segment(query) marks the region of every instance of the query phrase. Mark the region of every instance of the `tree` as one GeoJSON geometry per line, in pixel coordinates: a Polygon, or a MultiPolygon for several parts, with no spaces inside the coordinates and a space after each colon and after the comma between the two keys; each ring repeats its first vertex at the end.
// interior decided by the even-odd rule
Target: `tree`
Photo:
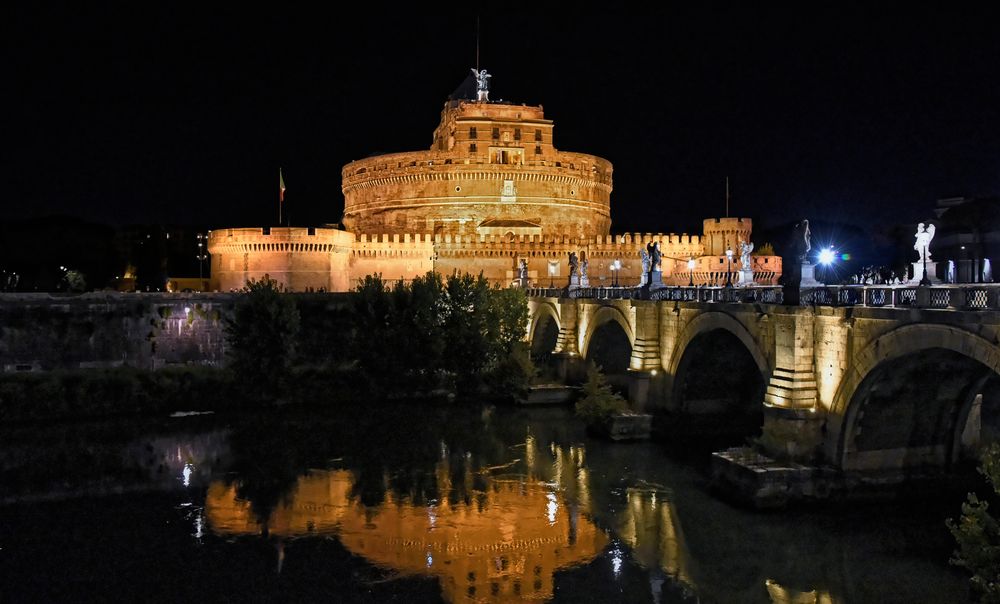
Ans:
{"type": "Polygon", "coordinates": [[[607,425],[613,416],[628,411],[628,405],[622,397],[613,392],[599,366],[591,363],[588,369],[586,382],[583,387],[584,397],[576,403],[575,408],[576,413],[586,424],[590,428],[601,428],[607,425]]]}
{"type": "Polygon", "coordinates": [[[77,293],[86,291],[87,287],[85,275],[81,272],[76,270],[67,270],[64,275],[60,284],[62,289],[66,291],[77,293]]]}
{"type": "MultiPolygon", "coordinates": [[[[990,514],[988,501],[980,501],[975,493],[969,493],[967,502],[962,504],[962,515],[958,522],[949,519],[946,524],[959,545],[951,560],[952,564],[964,567],[971,572],[973,589],[979,593],[982,602],[1000,603],[1000,521],[990,514]]],[[[1000,497],[1000,445],[996,443],[985,449],[979,472],[984,475],[996,494],[1000,497]]]]}
{"type": "Polygon", "coordinates": [[[264,279],[248,281],[230,319],[226,323],[225,329],[228,346],[228,361],[244,391],[252,397],[262,399],[280,397],[289,371],[289,361],[294,356],[295,343],[300,327],[300,316],[295,300],[284,291],[282,286],[265,275],[264,279]]]}

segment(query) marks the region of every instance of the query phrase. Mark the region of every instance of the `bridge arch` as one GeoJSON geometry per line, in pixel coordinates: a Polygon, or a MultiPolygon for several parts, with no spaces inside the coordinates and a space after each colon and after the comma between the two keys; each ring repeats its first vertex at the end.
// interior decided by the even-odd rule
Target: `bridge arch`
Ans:
{"type": "MultiPolygon", "coordinates": [[[[959,439],[973,401],[984,384],[997,382],[994,378],[1000,374],[1000,347],[974,333],[951,326],[938,324],[909,324],[895,329],[875,339],[854,356],[854,362],[845,374],[830,404],[827,423],[827,454],[837,466],[846,469],[900,469],[914,465],[947,465],[957,460],[959,439]],[[871,440],[871,433],[883,427],[875,423],[887,412],[874,405],[890,391],[892,378],[897,381],[925,377],[930,374],[939,376],[940,380],[931,379],[926,389],[935,388],[939,390],[950,386],[939,382],[961,372],[949,391],[929,399],[933,409],[925,401],[924,412],[938,415],[932,426],[922,428],[924,433],[914,436],[902,447],[860,450],[856,442],[863,436],[871,440]],[[862,419],[867,418],[862,431],[862,419]]],[[[896,420],[893,430],[900,432],[900,422],[896,420]]]]}
{"type": "Polygon", "coordinates": [[[763,401],[770,370],[767,358],[746,327],[734,317],[722,311],[709,311],[696,316],[683,328],[667,367],[666,413],[671,415],[679,436],[692,437],[711,446],[726,446],[742,443],[746,437],[757,433],[763,423],[763,401]]]}
{"type": "Polygon", "coordinates": [[[717,330],[723,330],[736,337],[746,348],[760,372],[765,382],[770,378],[771,370],[770,363],[753,336],[741,322],[727,313],[719,311],[709,311],[698,315],[688,323],[677,342],[666,370],[668,376],[675,376],[684,354],[691,342],[701,335],[717,330]]]}
{"type": "Polygon", "coordinates": [[[555,351],[561,326],[559,311],[556,305],[547,301],[533,304],[532,312],[527,337],[532,359],[539,365],[549,365],[552,353],[555,351]]]}
{"type": "Polygon", "coordinates": [[[537,330],[539,326],[544,324],[544,321],[549,320],[553,321],[557,329],[561,329],[561,324],[558,307],[554,303],[547,301],[533,301],[530,303],[531,315],[527,336],[527,340],[532,343],[535,339],[537,330]]]}
{"type": "Polygon", "coordinates": [[[616,306],[600,306],[588,319],[583,340],[580,347],[580,353],[585,358],[588,356],[595,332],[601,327],[607,323],[613,321],[621,327],[628,339],[630,347],[634,346],[635,340],[634,330],[628,317],[621,309],[616,306]]]}
{"type": "Polygon", "coordinates": [[[628,373],[635,341],[634,330],[626,311],[616,305],[603,305],[586,315],[583,336],[579,353],[588,363],[592,362],[601,367],[609,382],[621,391],[628,388],[628,373]]]}

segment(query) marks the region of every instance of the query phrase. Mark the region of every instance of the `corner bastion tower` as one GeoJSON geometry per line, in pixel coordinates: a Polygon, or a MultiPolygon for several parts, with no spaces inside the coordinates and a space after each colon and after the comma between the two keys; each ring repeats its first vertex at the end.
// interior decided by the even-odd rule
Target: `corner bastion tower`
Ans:
{"type": "MultiPolygon", "coordinates": [[[[649,242],[660,242],[664,283],[673,284],[724,282],[727,265],[723,250],[749,240],[752,229],[749,218],[706,219],[705,235],[629,234],[611,237],[612,163],[594,155],[556,150],[553,139],[554,121],[546,119],[542,107],[489,101],[486,71],[476,73],[445,104],[429,150],[380,155],[352,162],[342,168],[342,190],[345,200],[342,229],[283,227],[215,230],[209,234],[213,287],[223,291],[242,288],[247,279],[268,275],[292,290],[346,291],[367,275],[380,272],[385,280],[411,279],[429,271],[483,273],[489,280],[505,285],[512,283],[523,260],[527,264],[529,281],[538,285],[565,284],[570,251],[588,262],[591,286],[637,285],[643,271],[639,253],[649,242]],[[696,269],[690,269],[689,259],[696,259],[696,269]]],[[[780,257],[754,257],[755,280],[772,283],[780,272],[780,257]]]]}

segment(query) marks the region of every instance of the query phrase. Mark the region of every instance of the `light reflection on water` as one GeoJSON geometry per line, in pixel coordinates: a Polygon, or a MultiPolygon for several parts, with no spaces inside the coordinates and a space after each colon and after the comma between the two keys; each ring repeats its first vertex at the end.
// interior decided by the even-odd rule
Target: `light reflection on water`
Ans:
{"type": "MultiPolygon", "coordinates": [[[[895,505],[837,517],[831,509],[812,514],[759,514],[729,506],[708,494],[704,480],[691,465],[669,458],[658,444],[615,445],[589,440],[567,411],[499,412],[480,421],[477,416],[452,430],[437,418],[413,427],[409,439],[374,438],[338,419],[316,427],[309,417],[298,431],[281,432],[281,423],[265,421],[247,425],[205,422],[199,431],[150,434],[123,440],[103,452],[91,439],[83,452],[68,448],[62,459],[98,460],[103,466],[79,463],[81,492],[96,493],[86,481],[100,473],[102,493],[116,492],[114,464],[119,478],[171,497],[120,500],[127,513],[155,509],[155,501],[170,501],[173,523],[156,522],[145,543],[177,544],[169,530],[179,525],[186,549],[164,551],[172,559],[205,557],[218,563],[265,549],[274,594],[284,594],[294,568],[326,573],[330,566],[316,545],[336,541],[344,557],[373,572],[372,579],[415,578],[394,595],[423,581],[449,601],[683,601],[822,603],[866,601],[957,601],[966,579],[946,566],[950,543],[912,553],[927,531],[943,531],[943,520],[906,511],[895,519],[895,505]],[[264,535],[273,547],[261,547],[264,535]]],[[[54,456],[52,444],[33,435],[14,447],[9,441],[0,446],[0,462],[31,467],[41,452],[54,456]]],[[[0,552],[22,551],[28,541],[4,540],[0,529],[0,552]]],[[[47,551],[36,545],[37,553],[21,572],[43,567],[47,551]]],[[[420,411],[396,417],[392,436],[420,411]]],[[[137,545],[124,533],[119,551],[132,551],[137,545]]],[[[364,584],[366,579],[334,578],[331,582],[364,584]]],[[[88,514],[98,523],[102,504],[88,514]]],[[[84,516],[71,518],[72,526],[90,521],[84,516]]],[[[234,589],[224,572],[219,584],[234,589]]],[[[63,536],[58,534],[50,547],[61,547],[63,536]]],[[[59,515],[54,503],[43,514],[59,515]]],[[[24,535],[36,529],[25,521],[24,535]]]]}
{"type": "MultiPolygon", "coordinates": [[[[553,576],[556,571],[591,561],[605,549],[609,537],[579,510],[577,489],[560,489],[532,473],[487,475],[486,488],[470,501],[460,500],[452,504],[446,495],[438,502],[418,505],[387,492],[384,502],[371,508],[351,499],[355,478],[350,470],[314,470],[299,478],[291,494],[263,520],[255,514],[251,503],[238,498],[238,485],[217,481],[209,485],[204,509],[211,529],[220,536],[266,534],[279,540],[322,535],[336,536],[347,549],[375,564],[402,574],[423,574],[439,577],[443,595],[449,601],[503,602],[519,597],[532,600],[547,599],[553,596],[553,576]]],[[[576,477],[577,469],[557,447],[550,477],[557,485],[563,472],[576,477]]],[[[450,473],[445,458],[435,470],[440,494],[448,493],[450,473]]]]}

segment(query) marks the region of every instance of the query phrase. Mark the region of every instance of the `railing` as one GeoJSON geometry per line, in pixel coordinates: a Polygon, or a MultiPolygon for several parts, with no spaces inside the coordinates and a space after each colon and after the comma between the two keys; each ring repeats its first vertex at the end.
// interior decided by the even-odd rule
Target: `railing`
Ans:
{"type": "MultiPolygon", "coordinates": [[[[1000,284],[978,284],[920,287],[911,285],[881,286],[829,286],[801,289],[800,304],[805,306],[911,308],[953,310],[1000,310],[1000,284]]],[[[560,297],[610,300],[627,299],[683,302],[783,304],[783,289],[776,286],[727,287],[705,287],[668,286],[651,290],[639,287],[527,288],[528,297],[560,297]]]]}

